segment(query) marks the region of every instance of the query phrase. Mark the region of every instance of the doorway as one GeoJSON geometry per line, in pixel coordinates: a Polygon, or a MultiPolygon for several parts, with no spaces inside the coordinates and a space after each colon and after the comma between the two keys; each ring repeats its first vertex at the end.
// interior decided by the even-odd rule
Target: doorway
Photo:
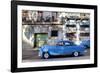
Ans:
{"type": "Polygon", "coordinates": [[[34,47],[40,47],[46,44],[47,44],[47,42],[48,34],[46,33],[35,33],[35,38],[34,47]]]}

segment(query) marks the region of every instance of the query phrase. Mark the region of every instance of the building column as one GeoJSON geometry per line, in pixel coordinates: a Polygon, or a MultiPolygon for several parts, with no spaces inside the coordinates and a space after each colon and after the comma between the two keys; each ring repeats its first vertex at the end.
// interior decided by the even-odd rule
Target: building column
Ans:
{"type": "Polygon", "coordinates": [[[67,36],[66,35],[67,27],[66,29],[67,21],[65,21],[65,23],[63,25],[63,38],[64,40],[68,40],[67,36]]]}
{"type": "Polygon", "coordinates": [[[76,44],[80,44],[80,24],[81,23],[77,22],[76,27],[77,31],[76,32],[76,44]]]}

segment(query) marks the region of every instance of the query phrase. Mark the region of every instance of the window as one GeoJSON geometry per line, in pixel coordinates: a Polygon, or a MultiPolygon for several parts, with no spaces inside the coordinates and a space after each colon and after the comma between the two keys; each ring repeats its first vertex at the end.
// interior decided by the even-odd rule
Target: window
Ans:
{"type": "Polygon", "coordinates": [[[68,42],[65,42],[66,47],[67,46],[72,45],[68,42]]]}
{"type": "Polygon", "coordinates": [[[58,35],[58,31],[56,30],[52,30],[51,33],[51,37],[57,37],[58,35]]]}
{"type": "Polygon", "coordinates": [[[89,36],[91,34],[89,33],[80,33],[80,36],[89,36]]]}
{"type": "Polygon", "coordinates": [[[65,44],[62,42],[58,42],[57,45],[62,46],[65,44]]]}

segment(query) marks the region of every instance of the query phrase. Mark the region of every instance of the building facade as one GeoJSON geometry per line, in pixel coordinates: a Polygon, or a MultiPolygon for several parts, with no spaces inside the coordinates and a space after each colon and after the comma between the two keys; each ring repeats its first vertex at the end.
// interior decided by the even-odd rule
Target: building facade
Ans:
{"type": "Polygon", "coordinates": [[[90,37],[90,14],[86,13],[80,13],[60,12],[56,12],[40,11],[24,10],[22,12],[22,21],[23,35],[25,39],[25,36],[27,40],[30,41],[34,48],[35,47],[39,47],[45,44],[54,44],[53,41],[62,40],[71,40],[75,42],[78,42],[82,40],[82,39],[86,39],[90,37]]]}

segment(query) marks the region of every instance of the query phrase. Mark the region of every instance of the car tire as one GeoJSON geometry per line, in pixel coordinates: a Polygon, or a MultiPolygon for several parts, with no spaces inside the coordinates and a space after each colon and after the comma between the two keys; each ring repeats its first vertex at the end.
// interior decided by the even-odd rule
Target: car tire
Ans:
{"type": "Polygon", "coordinates": [[[75,51],[74,53],[73,51],[73,56],[75,57],[79,56],[79,52],[75,51]]]}
{"type": "Polygon", "coordinates": [[[46,59],[48,59],[50,56],[48,52],[44,52],[43,54],[43,58],[46,59]]]}

